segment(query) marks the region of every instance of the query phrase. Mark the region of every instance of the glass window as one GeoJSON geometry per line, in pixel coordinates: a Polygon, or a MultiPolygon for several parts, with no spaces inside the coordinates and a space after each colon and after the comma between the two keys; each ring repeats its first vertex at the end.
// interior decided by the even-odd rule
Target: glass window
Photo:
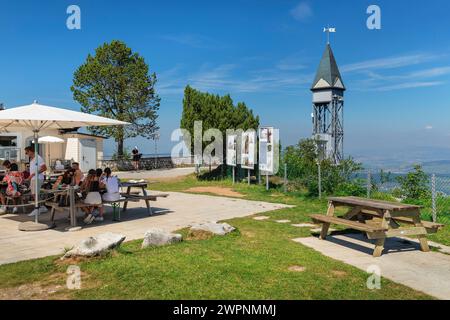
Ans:
{"type": "Polygon", "coordinates": [[[17,136],[0,136],[0,146],[3,147],[17,147],[17,136]]]}

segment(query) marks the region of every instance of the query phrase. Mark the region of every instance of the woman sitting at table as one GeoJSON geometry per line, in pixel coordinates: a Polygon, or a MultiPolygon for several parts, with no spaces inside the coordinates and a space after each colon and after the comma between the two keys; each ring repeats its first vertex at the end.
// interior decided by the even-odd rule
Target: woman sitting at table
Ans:
{"type": "MultiPolygon", "coordinates": [[[[71,169],[68,169],[61,175],[57,178],[52,187],[53,190],[57,190],[62,189],[68,186],[74,186],[74,178],[75,170],[71,169]]],[[[60,207],[65,207],[69,206],[69,199],[68,194],[64,193],[62,194],[56,194],[55,201],[56,202],[58,202],[60,207]]]]}
{"type": "Polygon", "coordinates": [[[58,177],[53,185],[53,189],[59,189],[61,185],[62,186],[74,185],[74,178],[75,170],[71,169],[67,169],[62,175],[58,177]]]}
{"type": "Polygon", "coordinates": [[[119,180],[117,176],[112,176],[112,172],[110,168],[105,168],[104,173],[102,180],[101,180],[106,189],[106,192],[102,194],[102,199],[109,202],[118,201],[120,198],[120,184],[119,180]]]}
{"type": "MultiPolygon", "coordinates": [[[[18,166],[16,163],[12,163],[10,167],[9,171],[6,175],[3,180],[7,184],[6,191],[6,196],[13,198],[21,197],[22,193],[21,186],[22,186],[24,181],[23,174],[23,173],[19,171],[18,166]]],[[[13,210],[13,214],[17,213],[18,208],[14,206],[13,210]]]]}
{"type": "Polygon", "coordinates": [[[87,194],[84,200],[84,203],[90,205],[82,210],[84,210],[86,214],[86,218],[84,220],[85,224],[90,224],[94,221],[103,221],[103,212],[102,199],[100,194],[100,190],[104,187],[96,173],[96,170],[90,169],[87,176],[83,181],[81,185],[81,190],[83,194],[87,194]],[[98,209],[99,214],[96,218],[93,213],[95,209],[98,209]]]}

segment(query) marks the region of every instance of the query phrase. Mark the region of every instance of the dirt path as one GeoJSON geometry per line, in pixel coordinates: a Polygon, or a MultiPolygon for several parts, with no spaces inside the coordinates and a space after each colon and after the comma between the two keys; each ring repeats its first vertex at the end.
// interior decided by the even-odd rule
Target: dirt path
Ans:
{"type": "Polygon", "coordinates": [[[206,187],[193,187],[185,190],[185,192],[198,193],[210,193],[215,195],[231,197],[242,198],[244,197],[244,195],[235,191],[234,191],[230,188],[220,187],[208,186],[206,187]]]}

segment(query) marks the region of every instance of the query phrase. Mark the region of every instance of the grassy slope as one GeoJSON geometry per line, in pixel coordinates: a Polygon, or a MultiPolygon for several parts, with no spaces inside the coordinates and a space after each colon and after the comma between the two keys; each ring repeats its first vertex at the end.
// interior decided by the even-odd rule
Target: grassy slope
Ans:
{"type": "MultiPolygon", "coordinates": [[[[328,258],[313,250],[291,241],[294,237],[310,236],[309,229],[301,229],[271,221],[256,221],[250,218],[240,218],[227,221],[239,230],[225,237],[215,237],[209,240],[185,241],[179,244],[159,248],[139,249],[140,241],[127,242],[119,251],[109,256],[79,263],[83,274],[83,289],[78,291],[68,291],[60,293],[69,298],[96,299],[120,298],[131,299],[315,299],[421,299],[430,297],[406,287],[383,279],[382,290],[367,290],[366,285],[367,274],[355,268],[328,258]],[[298,265],[306,268],[304,272],[288,271],[289,266],[298,265]]],[[[64,284],[66,266],[55,262],[53,257],[0,266],[0,288],[12,287],[39,280],[45,285],[51,283],[64,284]]],[[[250,199],[295,204],[295,208],[279,210],[265,214],[275,219],[286,218],[295,223],[309,221],[307,214],[314,212],[324,212],[327,202],[305,200],[300,194],[287,196],[276,191],[266,192],[263,187],[238,184],[233,189],[245,194],[250,199]]],[[[231,186],[230,182],[199,182],[191,177],[186,179],[157,183],[153,189],[181,191],[193,186],[218,185],[231,186]]]]}

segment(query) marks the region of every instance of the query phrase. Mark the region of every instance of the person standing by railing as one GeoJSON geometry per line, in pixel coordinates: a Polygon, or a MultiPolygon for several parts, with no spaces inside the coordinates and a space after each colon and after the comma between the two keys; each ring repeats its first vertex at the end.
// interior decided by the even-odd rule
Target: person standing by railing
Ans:
{"type": "Polygon", "coordinates": [[[133,166],[136,171],[139,170],[140,165],[140,161],[141,155],[137,146],[136,145],[132,151],[132,156],[133,166]]]}

